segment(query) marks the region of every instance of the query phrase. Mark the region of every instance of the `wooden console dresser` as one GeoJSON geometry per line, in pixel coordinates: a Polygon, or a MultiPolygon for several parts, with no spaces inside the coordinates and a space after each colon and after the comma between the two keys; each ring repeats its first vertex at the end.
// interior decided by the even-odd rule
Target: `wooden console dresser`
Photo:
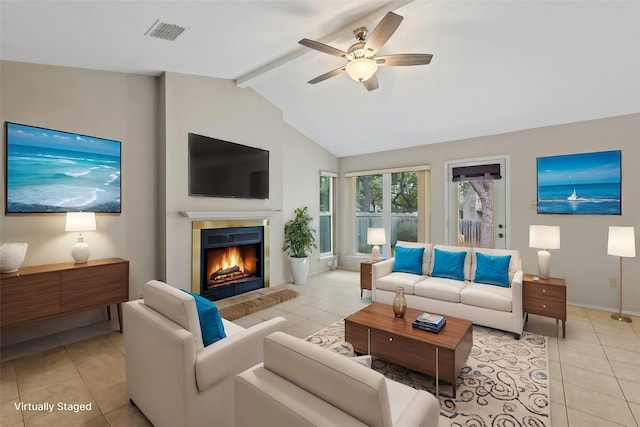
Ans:
{"type": "Polygon", "coordinates": [[[122,333],[122,316],[121,303],[129,300],[129,261],[117,258],[91,260],[84,264],[64,263],[22,267],[17,272],[0,274],[0,329],[28,324],[34,322],[100,308],[106,308],[110,320],[110,304],[117,304],[119,326],[122,333]]]}

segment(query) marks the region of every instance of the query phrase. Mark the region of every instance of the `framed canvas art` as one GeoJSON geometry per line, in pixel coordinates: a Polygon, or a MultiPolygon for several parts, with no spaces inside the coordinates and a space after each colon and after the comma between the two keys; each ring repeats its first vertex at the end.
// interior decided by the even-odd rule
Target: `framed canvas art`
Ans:
{"type": "Polygon", "coordinates": [[[10,214],[65,212],[121,213],[121,143],[117,141],[67,132],[14,123],[5,122],[6,155],[5,176],[5,213],[10,214]]]}
{"type": "Polygon", "coordinates": [[[605,215],[621,215],[621,150],[588,153],[584,153],[537,158],[537,214],[582,214],[605,215]]]}

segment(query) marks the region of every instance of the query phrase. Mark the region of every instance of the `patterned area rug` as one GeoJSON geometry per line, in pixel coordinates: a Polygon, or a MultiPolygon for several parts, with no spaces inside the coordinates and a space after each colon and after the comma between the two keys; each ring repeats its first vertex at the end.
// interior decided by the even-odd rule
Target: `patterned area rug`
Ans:
{"type": "MultiPolygon", "coordinates": [[[[439,387],[441,412],[441,424],[444,416],[452,426],[516,426],[537,427],[550,426],[550,398],[547,342],[546,337],[524,332],[519,342],[513,338],[513,334],[473,325],[473,346],[466,364],[457,380],[457,398],[452,398],[452,386],[442,382],[439,387]]],[[[373,357],[372,368],[391,379],[435,394],[435,383],[434,378],[373,357]]],[[[308,341],[344,355],[353,355],[353,347],[344,341],[344,321],[339,321],[307,338],[308,341]]]]}

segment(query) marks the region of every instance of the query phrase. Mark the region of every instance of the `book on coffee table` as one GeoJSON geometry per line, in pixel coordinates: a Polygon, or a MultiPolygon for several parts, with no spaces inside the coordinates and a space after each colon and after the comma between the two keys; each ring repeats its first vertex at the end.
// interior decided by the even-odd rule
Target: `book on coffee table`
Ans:
{"type": "Polygon", "coordinates": [[[428,331],[434,333],[439,333],[444,327],[446,325],[446,321],[444,321],[438,325],[430,325],[423,322],[415,321],[412,322],[412,327],[418,329],[428,331]]]}
{"type": "Polygon", "coordinates": [[[446,320],[443,316],[427,313],[426,312],[421,314],[412,322],[412,326],[415,328],[432,332],[437,333],[446,325],[446,320]]]}
{"type": "Polygon", "coordinates": [[[426,312],[421,314],[417,317],[416,321],[419,322],[424,323],[428,325],[436,326],[441,324],[446,321],[445,320],[443,316],[427,313],[426,312]]]}

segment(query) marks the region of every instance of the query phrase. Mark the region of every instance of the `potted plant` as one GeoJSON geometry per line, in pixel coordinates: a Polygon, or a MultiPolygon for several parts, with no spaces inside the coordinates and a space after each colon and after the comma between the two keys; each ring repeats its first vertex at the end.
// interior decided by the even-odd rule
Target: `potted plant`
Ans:
{"type": "Polygon", "coordinates": [[[284,227],[284,245],[283,250],[288,251],[291,270],[295,284],[305,284],[309,269],[309,256],[313,248],[317,248],[315,241],[314,231],[310,226],[312,219],[307,211],[307,207],[295,209],[295,218],[287,222],[284,227]]]}

